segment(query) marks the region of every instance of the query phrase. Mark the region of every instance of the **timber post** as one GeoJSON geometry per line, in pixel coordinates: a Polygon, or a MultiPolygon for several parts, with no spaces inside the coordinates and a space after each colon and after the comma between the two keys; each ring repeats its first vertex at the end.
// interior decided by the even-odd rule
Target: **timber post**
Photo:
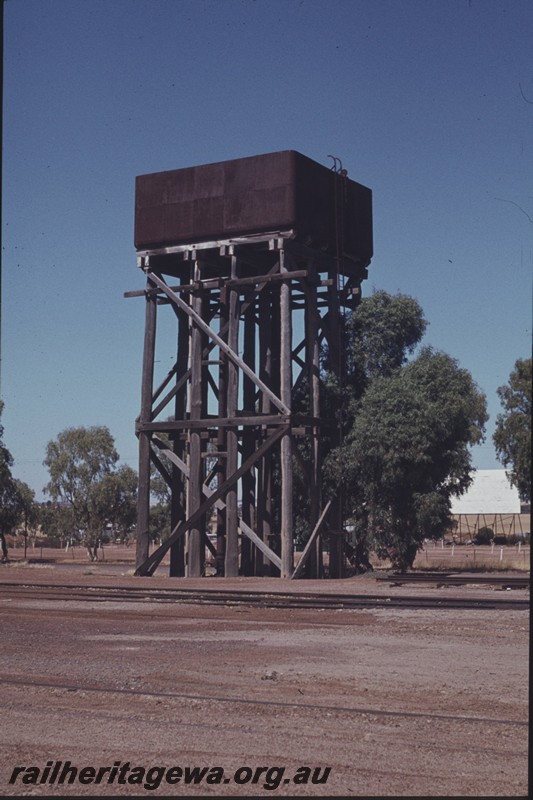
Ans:
{"type": "MultiPolygon", "coordinates": [[[[150,512],[150,434],[145,431],[139,430],[139,478],[137,503],[136,554],[136,568],[148,558],[150,542],[149,528],[150,512]]],[[[156,319],[157,311],[156,296],[148,292],[154,286],[148,277],[147,282],[144,345],[141,392],[141,409],[138,421],[138,426],[151,421],[156,333],[156,319]]],[[[142,268],[148,269],[148,258],[141,259],[142,268]]]]}

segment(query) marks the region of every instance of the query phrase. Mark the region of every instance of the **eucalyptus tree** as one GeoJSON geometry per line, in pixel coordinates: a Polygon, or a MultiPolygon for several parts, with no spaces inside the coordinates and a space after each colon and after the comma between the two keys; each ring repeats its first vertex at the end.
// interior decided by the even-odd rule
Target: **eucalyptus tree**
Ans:
{"type": "MultiPolygon", "coordinates": [[[[2,440],[4,429],[0,421],[0,545],[2,553],[2,560],[6,561],[8,557],[8,549],[6,535],[13,532],[20,522],[23,515],[23,500],[21,495],[20,488],[12,474],[13,459],[10,452],[4,444],[2,440]]],[[[5,404],[0,399],[0,419],[5,404]]]]}
{"type": "Polygon", "coordinates": [[[102,538],[106,526],[109,522],[123,530],[132,525],[135,517],[136,473],[128,467],[117,467],[119,456],[115,448],[114,440],[108,428],[104,426],[67,428],[47,445],[44,465],[49,469],[50,479],[44,490],[54,500],[66,505],[71,511],[73,524],[82,532],[91,557],[95,559],[98,545],[102,538]]]}
{"type": "Polygon", "coordinates": [[[348,509],[367,549],[372,548],[391,559],[396,568],[404,569],[411,566],[424,538],[440,538],[451,523],[451,498],[465,492],[472,480],[471,446],[482,441],[487,417],[485,396],[475,384],[470,373],[449,356],[425,347],[417,358],[393,371],[386,377],[376,377],[355,405],[354,423],[343,444],[332,452],[326,463],[331,485],[344,484],[348,509]]]}
{"type": "Polygon", "coordinates": [[[499,460],[509,469],[508,476],[512,484],[517,488],[522,501],[529,502],[531,498],[531,433],[532,377],[532,358],[517,360],[506,385],[499,387],[497,391],[503,408],[503,413],[498,415],[493,440],[499,460]]]}
{"type": "MultiPolygon", "coordinates": [[[[421,341],[428,324],[422,308],[416,299],[400,293],[390,294],[384,291],[377,291],[361,301],[356,310],[346,315],[342,322],[342,345],[344,349],[344,371],[342,375],[335,375],[330,368],[331,355],[327,346],[323,347],[321,363],[322,391],[321,396],[321,416],[336,424],[336,432],[324,430],[321,437],[322,456],[325,460],[323,479],[325,485],[331,485],[332,471],[332,459],[328,457],[335,445],[336,437],[344,438],[348,435],[354,423],[359,401],[377,378],[388,378],[408,361],[421,341]]],[[[298,458],[295,462],[294,483],[296,516],[295,525],[296,536],[301,544],[305,542],[311,530],[309,522],[310,506],[306,465],[310,460],[310,445],[304,441],[298,445],[298,458]]],[[[302,404],[308,393],[304,385],[293,399],[293,407],[304,414],[309,414],[311,410],[302,404]]],[[[365,555],[366,537],[360,528],[358,547],[363,562],[369,563],[365,555]]]]}

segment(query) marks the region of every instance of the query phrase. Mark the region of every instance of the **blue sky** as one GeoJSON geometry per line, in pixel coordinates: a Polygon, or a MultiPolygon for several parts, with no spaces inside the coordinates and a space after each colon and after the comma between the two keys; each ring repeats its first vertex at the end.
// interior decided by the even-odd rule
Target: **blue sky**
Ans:
{"type": "Polygon", "coordinates": [[[137,447],[133,423],[139,411],[144,310],[142,299],[123,299],[123,292],[143,287],[133,244],[134,179],[139,174],[293,148],[330,167],[329,153],[339,156],[351,177],[373,189],[375,251],[364,293],[379,289],[413,295],[421,304],[430,323],[424,342],[455,356],[487,395],[490,418],[486,443],[472,451],[475,467],[498,468],[490,437],[500,408],[495,389],[507,380],[516,359],[531,354],[533,90],[533,5],[527,0],[14,0],[5,0],[3,133],[2,328],[1,397],[5,400],[4,439],[15,460],[14,473],[40,495],[48,475],[42,464],[47,442],[69,426],[108,425],[122,460],[136,467],[137,447]]]}

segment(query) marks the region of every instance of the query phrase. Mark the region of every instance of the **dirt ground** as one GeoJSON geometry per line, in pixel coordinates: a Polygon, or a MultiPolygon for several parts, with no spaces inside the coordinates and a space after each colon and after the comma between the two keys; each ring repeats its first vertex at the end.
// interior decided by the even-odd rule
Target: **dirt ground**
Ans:
{"type": "MultiPolygon", "coordinates": [[[[133,578],[123,567],[106,563],[83,569],[82,565],[3,566],[0,571],[2,744],[0,762],[0,792],[6,796],[174,795],[179,796],[527,796],[529,612],[516,610],[375,609],[326,611],[160,603],[152,600],[125,602],[20,596],[5,583],[70,583],[74,585],[137,585],[148,580],[154,587],[205,586],[207,579],[133,578]],[[100,783],[51,785],[36,783],[48,762],[49,774],[59,760],[81,768],[122,767],[124,782],[106,783],[110,769],[100,783]],[[154,789],[128,780],[155,766],[180,769],[154,789]],[[212,783],[184,784],[185,768],[211,768],[212,783]],[[293,783],[294,775],[309,777],[317,767],[328,780],[323,784],[293,783]],[[8,783],[15,767],[21,767],[15,784],[8,783]]],[[[462,589],[390,587],[369,577],[292,583],[274,579],[234,579],[223,586],[274,590],[429,594],[448,593],[485,595],[492,590],[473,586],[462,589]]]]}

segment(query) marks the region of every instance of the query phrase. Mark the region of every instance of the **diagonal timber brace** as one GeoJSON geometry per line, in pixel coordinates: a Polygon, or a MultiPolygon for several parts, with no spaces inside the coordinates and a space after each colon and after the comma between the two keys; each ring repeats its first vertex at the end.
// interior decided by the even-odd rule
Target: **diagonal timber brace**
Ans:
{"type": "MultiPolygon", "coordinates": [[[[281,559],[257,534],[239,515],[238,524],[240,531],[249,538],[278,569],[281,569],[281,559]]],[[[189,469],[186,463],[181,460],[162,440],[157,437],[153,437],[152,441],[158,448],[173,464],[179,468],[187,479],[189,476],[189,469]]],[[[171,479],[169,474],[152,448],[151,451],[151,457],[154,463],[161,473],[168,485],[171,486],[171,479]]],[[[202,487],[203,494],[208,498],[211,498],[215,491],[204,483],[202,487]]],[[[219,499],[214,502],[214,506],[219,510],[224,510],[226,506],[222,499],[219,499]]]]}
{"type": "Polygon", "coordinates": [[[188,519],[181,522],[176,526],[167,540],[142,563],[138,566],[134,574],[141,576],[149,576],[153,574],[167,552],[174,543],[190,529],[194,526],[216,501],[226,494],[230,488],[234,486],[241,477],[280,439],[289,432],[289,425],[281,426],[270,435],[260,446],[241,466],[238,470],[234,473],[219,487],[213,493],[209,498],[202,503],[199,507],[188,519]]]}
{"type": "MultiPolygon", "coordinates": [[[[157,417],[159,413],[163,410],[176,395],[191,376],[191,370],[189,367],[181,376],[174,387],[167,393],[160,403],[152,412],[152,418],[157,417]]],[[[153,394],[152,403],[156,401],[168,385],[173,376],[177,374],[177,365],[174,365],[161,384],[153,394]]],[[[274,278],[278,275],[279,265],[279,260],[264,277],[265,281],[258,285],[255,292],[255,296],[258,297],[268,284],[268,280],[274,278]]],[[[158,292],[161,290],[157,289],[148,289],[125,293],[125,297],[149,296],[150,293],[158,292]]],[[[212,349],[216,346],[215,341],[210,341],[204,349],[202,357],[207,358],[212,349]]],[[[241,307],[241,314],[245,314],[251,304],[251,301],[245,301],[241,307]]],[[[223,336],[227,332],[228,326],[228,322],[221,327],[219,332],[219,336],[223,336]]],[[[170,289],[175,292],[185,288],[182,286],[171,286],[170,289]]],[[[176,306],[172,306],[174,311],[178,316],[178,310],[176,306]]]]}
{"type": "Polygon", "coordinates": [[[198,313],[186,303],[174,292],[170,288],[162,279],[153,273],[148,272],[147,277],[161,288],[173,303],[184,311],[191,319],[198,328],[212,340],[213,340],[235,365],[241,369],[246,375],[271,401],[283,414],[290,414],[290,410],[286,404],[281,401],[279,397],[266,386],[260,379],[225,341],[206,323],[198,313]]]}

